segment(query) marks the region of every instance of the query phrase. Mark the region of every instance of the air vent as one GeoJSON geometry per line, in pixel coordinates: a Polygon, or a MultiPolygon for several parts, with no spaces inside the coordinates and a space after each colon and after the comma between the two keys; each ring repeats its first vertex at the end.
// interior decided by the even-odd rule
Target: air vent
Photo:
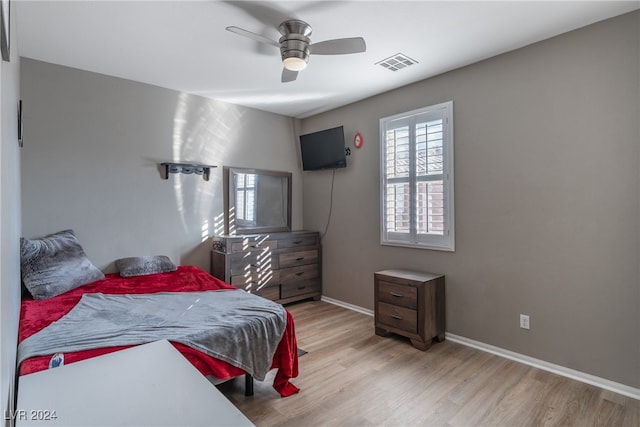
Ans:
{"type": "Polygon", "coordinates": [[[392,71],[396,71],[418,63],[417,61],[401,53],[398,53],[376,63],[374,65],[379,65],[383,67],[392,71]]]}

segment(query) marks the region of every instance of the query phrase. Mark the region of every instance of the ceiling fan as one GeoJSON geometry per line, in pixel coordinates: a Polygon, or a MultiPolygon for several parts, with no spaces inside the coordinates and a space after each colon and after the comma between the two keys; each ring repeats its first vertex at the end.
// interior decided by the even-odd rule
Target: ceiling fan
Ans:
{"type": "Polygon", "coordinates": [[[282,61],[284,66],[281,79],[283,83],[296,80],[298,72],[306,68],[310,54],[325,55],[336,55],[366,52],[366,43],[362,37],[332,39],[311,44],[310,36],[313,28],[307,23],[300,20],[288,20],[283,22],[277,27],[282,36],[278,42],[263,36],[235,26],[225,27],[228,31],[247,37],[260,42],[280,48],[282,61]]]}

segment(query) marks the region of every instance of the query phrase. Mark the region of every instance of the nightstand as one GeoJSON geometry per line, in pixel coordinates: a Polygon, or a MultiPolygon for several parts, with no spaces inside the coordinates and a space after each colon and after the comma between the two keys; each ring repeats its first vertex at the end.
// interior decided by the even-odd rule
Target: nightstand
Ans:
{"type": "Polygon", "coordinates": [[[389,333],[394,333],[409,338],[414,347],[423,351],[429,349],[433,339],[443,341],[445,337],[445,275],[405,270],[385,270],[374,273],[375,321],[375,334],[385,337],[389,333]]]}

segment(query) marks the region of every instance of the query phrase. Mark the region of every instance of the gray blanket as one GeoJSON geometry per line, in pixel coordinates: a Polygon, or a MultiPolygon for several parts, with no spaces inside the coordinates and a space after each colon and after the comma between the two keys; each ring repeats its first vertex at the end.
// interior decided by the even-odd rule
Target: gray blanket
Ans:
{"type": "Polygon", "coordinates": [[[85,294],[80,301],[67,315],[20,343],[18,350],[18,364],[30,357],[62,352],[70,352],[105,347],[142,344],[162,339],[181,343],[240,368],[262,381],[271,366],[273,356],[284,333],[287,321],[286,311],[282,306],[266,299],[238,290],[123,295],[85,294]]]}

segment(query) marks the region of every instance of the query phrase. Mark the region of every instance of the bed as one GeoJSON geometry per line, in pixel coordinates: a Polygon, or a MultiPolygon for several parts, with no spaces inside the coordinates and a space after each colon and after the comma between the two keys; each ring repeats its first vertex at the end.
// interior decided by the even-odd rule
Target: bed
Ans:
{"type": "MultiPolygon", "coordinates": [[[[96,295],[121,296],[158,294],[209,293],[213,291],[231,293],[246,293],[193,266],[181,266],[170,272],[122,277],[119,273],[105,274],[103,279],[91,282],[46,299],[35,299],[28,293],[22,298],[19,329],[19,344],[23,345],[27,339],[42,331],[54,322],[67,318],[69,313],[76,309],[85,298],[96,295]]],[[[289,381],[298,375],[297,346],[293,319],[290,313],[286,309],[286,325],[271,362],[270,369],[277,369],[272,387],[283,397],[297,393],[299,389],[289,381]]],[[[213,377],[219,381],[227,380],[248,373],[244,369],[229,362],[211,356],[184,344],[170,340],[173,346],[204,375],[213,377]]],[[[64,352],[64,363],[67,364],[130,347],[130,345],[104,346],[99,345],[94,348],[78,351],[64,352]]],[[[27,358],[19,364],[19,375],[25,375],[49,368],[54,351],[50,353],[27,358]]]]}

